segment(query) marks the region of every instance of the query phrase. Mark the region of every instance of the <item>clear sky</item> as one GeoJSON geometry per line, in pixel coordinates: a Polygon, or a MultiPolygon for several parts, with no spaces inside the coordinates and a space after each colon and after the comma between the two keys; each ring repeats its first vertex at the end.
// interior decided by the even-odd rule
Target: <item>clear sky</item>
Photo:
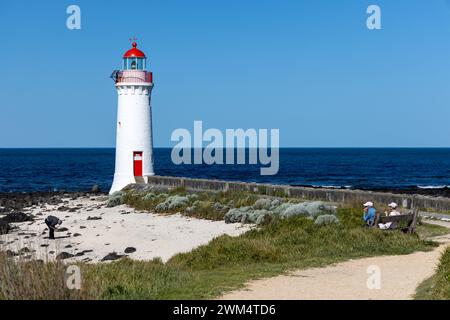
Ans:
{"type": "Polygon", "coordinates": [[[193,128],[193,120],[202,120],[205,128],[279,128],[281,145],[287,147],[450,147],[450,0],[344,0],[295,0],[291,1],[239,0],[80,1],[0,1],[0,22],[2,74],[0,78],[0,147],[113,147],[115,143],[117,96],[110,75],[113,70],[120,68],[122,55],[130,47],[129,38],[136,35],[139,47],[147,54],[155,82],[152,101],[155,146],[174,146],[169,137],[175,128],[193,128]],[[378,4],[382,11],[382,30],[368,30],[366,26],[368,4],[378,4]],[[81,30],[68,30],[66,26],[66,9],[71,3],[81,7],[81,30]]]}

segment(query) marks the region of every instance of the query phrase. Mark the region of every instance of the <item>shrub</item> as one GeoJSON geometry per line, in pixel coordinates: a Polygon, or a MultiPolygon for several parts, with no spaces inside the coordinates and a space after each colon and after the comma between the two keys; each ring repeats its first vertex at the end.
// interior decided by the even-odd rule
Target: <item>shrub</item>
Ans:
{"type": "Polygon", "coordinates": [[[125,197],[126,193],[122,191],[117,191],[110,195],[107,203],[107,207],[114,207],[123,204],[124,202],[125,197]]]}
{"type": "Polygon", "coordinates": [[[272,203],[271,199],[265,198],[260,198],[262,199],[258,199],[253,205],[253,208],[256,209],[263,209],[267,210],[271,208],[272,204],[272,203]]]}
{"type": "Polygon", "coordinates": [[[183,209],[187,206],[191,198],[191,196],[186,196],[172,195],[168,197],[164,201],[155,206],[155,210],[159,212],[170,211],[176,210],[183,209]]]}
{"type": "Polygon", "coordinates": [[[321,215],[316,218],[315,223],[316,225],[320,225],[333,224],[333,223],[338,224],[340,223],[338,218],[334,215],[321,215]]]}

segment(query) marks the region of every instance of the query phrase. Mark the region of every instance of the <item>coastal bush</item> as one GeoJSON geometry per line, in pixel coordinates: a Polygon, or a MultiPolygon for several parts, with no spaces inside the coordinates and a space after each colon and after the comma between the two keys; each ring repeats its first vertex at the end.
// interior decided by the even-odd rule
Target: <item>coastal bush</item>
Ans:
{"type": "Polygon", "coordinates": [[[337,211],[335,206],[328,205],[322,202],[318,201],[308,201],[301,203],[292,205],[287,208],[280,214],[282,218],[286,218],[294,216],[310,216],[315,217],[322,214],[333,214],[337,211]]]}
{"type": "Polygon", "coordinates": [[[324,203],[315,201],[315,202],[292,203],[290,202],[284,203],[277,199],[273,200],[268,199],[264,199],[260,199],[255,202],[253,206],[247,206],[231,209],[225,214],[224,219],[226,223],[254,223],[259,224],[266,223],[269,221],[275,221],[278,219],[285,219],[296,216],[303,216],[311,219],[319,215],[336,213],[336,207],[328,205],[324,203]]]}
{"type": "Polygon", "coordinates": [[[231,209],[225,214],[224,219],[226,223],[238,223],[236,222],[245,223],[253,223],[260,224],[266,221],[266,216],[271,215],[269,211],[264,209],[256,210],[251,207],[243,207],[239,208],[235,208],[231,209]]]}
{"type": "Polygon", "coordinates": [[[253,208],[256,209],[262,209],[269,210],[272,206],[272,200],[267,198],[263,198],[256,200],[257,201],[253,204],[253,208]]]}
{"type": "Polygon", "coordinates": [[[107,203],[107,207],[114,207],[123,204],[126,193],[122,191],[117,191],[115,192],[109,196],[107,203]]]}
{"type": "Polygon", "coordinates": [[[172,212],[175,210],[181,210],[186,208],[190,200],[197,198],[190,195],[186,196],[174,195],[170,195],[172,196],[167,197],[164,201],[155,206],[155,210],[159,212],[172,212]]]}
{"type": "Polygon", "coordinates": [[[316,218],[315,223],[317,225],[335,224],[339,224],[340,223],[338,218],[334,215],[321,215],[316,218]]]}

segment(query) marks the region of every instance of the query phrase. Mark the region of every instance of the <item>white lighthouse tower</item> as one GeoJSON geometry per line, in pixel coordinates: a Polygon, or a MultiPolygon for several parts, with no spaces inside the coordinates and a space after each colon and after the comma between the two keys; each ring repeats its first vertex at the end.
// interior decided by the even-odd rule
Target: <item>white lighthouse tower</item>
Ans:
{"type": "Polygon", "coordinates": [[[152,115],[150,102],[153,85],[152,72],[146,71],[146,56],[141,50],[137,49],[137,44],[133,41],[132,48],[125,53],[123,57],[123,66],[122,70],[114,72],[112,76],[114,80],[118,95],[118,107],[117,120],[116,143],[115,172],[110,194],[120,190],[131,183],[142,182],[147,182],[147,177],[154,175],[153,167],[152,120],[152,115]]]}

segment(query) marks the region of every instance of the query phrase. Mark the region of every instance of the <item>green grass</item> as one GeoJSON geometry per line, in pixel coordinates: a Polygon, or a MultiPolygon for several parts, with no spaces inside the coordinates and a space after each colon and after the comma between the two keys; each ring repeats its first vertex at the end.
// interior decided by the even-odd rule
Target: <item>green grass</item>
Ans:
{"type": "Polygon", "coordinates": [[[421,223],[421,224],[417,226],[416,231],[419,236],[423,239],[431,238],[444,235],[450,233],[450,232],[449,228],[443,226],[427,223],[421,223]]]}
{"type": "Polygon", "coordinates": [[[381,255],[408,254],[418,250],[429,250],[435,247],[436,243],[420,239],[417,235],[406,235],[400,232],[384,232],[380,230],[362,228],[360,219],[356,219],[357,210],[341,209],[339,214],[344,222],[340,226],[332,225],[318,226],[306,218],[293,218],[273,223],[251,231],[238,237],[222,236],[190,252],[176,255],[165,264],[158,260],[146,262],[124,260],[109,264],[83,265],[83,274],[90,287],[100,288],[101,293],[97,298],[108,299],[198,299],[213,298],[231,289],[241,288],[249,280],[277,275],[290,270],[324,266],[333,263],[349,259],[381,255]]]}
{"type": "Polygon", "coordinates": [[[419,285],[416,291],[415,299],[420,300],[450,300],[450,248],[447,248],[440,259],[440,262],[437,268],[435,275],[427,279],[419,285]]]}
{"type": "MultiPolygon", "coordinates": [[[[1,299],[33,298],[38,291],[38,298],[53,298],[70,299],[74,298],[117,299],[201,299],[214,298],[229,290],[242,288],[247,281],[281,274],[290,270],[324,266],[333,263],[350,259],[382,255],[407,254],[417,251],[427,251],[438,245],[433,241],[424,240],[418,235],[407,235],[397,231],[385,232],[381,230],[362,227],[361,214],[360,209],[338,209],[339,225],[315,225],[313,221],[303,217],[296,217],[271,223],[252,230],[238,237],[221,236],[190,252],[176,255],[166,263],[162,263],[160,259],[149,261],[136,261],[125,259],[107,264],[79,264],[82,272],[83,289],[75,293],[67,292],[64,288],[61,265],[44,264],[36,262],[29,265],[14,262],[10,258],[3,268],[0,258],[0,284],[3,285],[1,299]],[[13,291],[15,285],[22,289],[13,291]]],[[[254,200],[244,193],[238,194],[217,194],[212,202],[245,204],[254,200]]],[[[419,233],[428,235],[437,233],[436,228],[423,225],[419,233]]],[[[205,197],[198,195],[200,201],[211,201],[205,197]]]]}

